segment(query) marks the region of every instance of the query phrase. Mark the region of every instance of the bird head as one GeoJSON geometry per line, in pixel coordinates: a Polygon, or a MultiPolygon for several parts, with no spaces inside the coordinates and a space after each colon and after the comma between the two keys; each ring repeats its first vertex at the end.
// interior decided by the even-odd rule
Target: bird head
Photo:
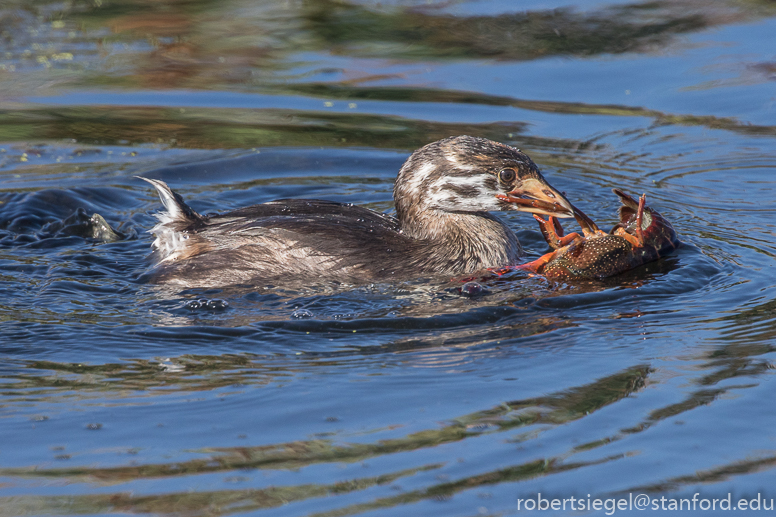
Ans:
{"type": "Polygon", "coordinates": [[[413,153],[403,166],[395,183],[394,194],[399,219],[412,212],[434,210],[455,213],[470,213],[505,210],[515,210],[563,218],[574,216],[574,208],[564,195],[546,181],[535,164],[527,155],[512,147],[486,139],[467,136],[457,136],[431,143],[413,153]]]}

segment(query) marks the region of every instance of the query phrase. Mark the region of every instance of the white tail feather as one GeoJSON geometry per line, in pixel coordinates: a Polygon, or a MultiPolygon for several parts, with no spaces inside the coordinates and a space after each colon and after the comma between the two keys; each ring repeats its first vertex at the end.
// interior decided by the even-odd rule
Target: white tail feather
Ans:
{"type": "Polygon", "coordinates": [[[181,222],[179,223],[194,222],[201,217],[187,206],[181,197],[170,189],[164,181],[135,176],[154,186],[166,210],[153,215],[160,221],[148,232],[154,234],[156,238],[151,245],[162,254],[161,262],[175,260],[185,253],[189,236],[187,231],[180,231],[172,227],[172,223],[181,222]]]}

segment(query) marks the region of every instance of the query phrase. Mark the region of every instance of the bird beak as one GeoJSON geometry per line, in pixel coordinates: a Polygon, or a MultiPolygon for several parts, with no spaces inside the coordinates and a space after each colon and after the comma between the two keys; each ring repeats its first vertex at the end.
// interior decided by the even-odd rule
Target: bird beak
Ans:
{"type": "Polygon", "coordinates": [[[535,178],[528,178],[519,187],[505,194],[497,194],[496,197],[500,200],[513,204],[516,210],[563,218],[573,217],[576,210],[563,194],[541,179],[535,178]]]}

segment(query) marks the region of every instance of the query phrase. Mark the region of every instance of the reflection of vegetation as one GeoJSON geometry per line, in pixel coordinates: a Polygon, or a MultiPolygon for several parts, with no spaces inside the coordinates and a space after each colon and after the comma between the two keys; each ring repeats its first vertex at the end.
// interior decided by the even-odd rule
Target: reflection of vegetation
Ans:
{"type": "Polygon", "coordinates": [[[755,355],[751,352],[766,353],[775,349],[771,346],[762,343],[773,342],[776,337],[776,300],[770,300],[760,304],[721,318],[709,321],[709,323],[723,323],[720,340],[724,342],[733,342],[738,344],[734,347],[730,346],[716,353],[716,357],[730,357],[755,355]]]}
{"type": "MultiPolygon", "coordinates": [[[[183,147],[206,149],[219,148],[244,148],[278,146],[316,146],[339,147],[363,146],[412,150],[435,140],[457,134],[467,134],[485,137],[500,141],[520,141],[521,146],[567,148],[577,146],[576,142],[526,135],[524,122],[465,123],[447,123],[385,115],[275,109],[252,110],[217,108],[190,108],[182,112],[177,109],[162,107],[118,107],[83,106],[79,107],[48,108],[0,111],[0,141],[76,138],[79,142],[101,145],[163,143],[183,147]]],[[[719,128],[746,134],[776,135],[776,127],[742,124],[733,119],[674,115],[638,108],[587,105],[574,103],[526,101],[449,91],[438,95],[439,102],[477,102],[486,105],[512,105],[535,110],[573,114],[595,114],[654,118],[657,123],[719,128]]],[[[419,102],[430,101],[435,94],[421,89],[344,89],[312,85],[293,88],[311,95],[327,94],[332,98],[383,98],[390,100],[401,98],[419,102]]]]}
{"type": "Polygon", "coordinates": [[[414,149],[429,142],[455,134],[473,134],[499,139],[508,133],[520,133],[525,125],[519,122],[483,124],[447,123],[408,119],[392,116],[298,111],[274,109],[260,110],[202,109],[188,109],[183,113],[176,109],[160,108],[81,107],[71,108],[0,112],[0,141],[13,141],[20,138],[55,139],[75,138],[80,142],[99,144],[142,143],[170,143],[183,147],[206,148],[249,148],[263,146],[370,146],[380,148],[414,149]]]}
{"type": "MultiPolygon", "coordinates": [[[[337,483],[332,485],[306,485],[261,489],[227,490],[211,492],[178,492],[169,494],[141,496],[124,493],[101,495],[15,497],[4,500],[0,497],[0,517],[44,513],[50,514],[67,513],[90,514],[110,511],[119,512],[164,514],[214,517],[253,510],[278,507],[289,503],[319,497],[331,497],[390,483],[423,471],[438,468],[442,465],[429,465],[423,467],[377,477],[337,483]]],[[[561,458],[543,459],[508,468],[468,477],[452,482],[435,484],[426,489],[407,492],[394,496],[378,498],[372,501],[312,515],[329,517],[351,515],[375,509],[390,508],[427,499],[444,500],[462,491],[500,483],[521,481],[543,475],[566,472],[584,467],[600,464],[623,457],[619,455],[599,460],[580,462],[563,462],[561,458]]]]}
{"type": "Polygon", "coordinates": [[[436,484],[423,490],[416,490],[391,497],[380,498],[366,503],[355,504],[344,508],[313,514],[312,517],[341,517],[358,514],[375,509],[389,508],[421,501],[425,499],[445,500],[462,491],[502,483],[522,481],[540,476],[571,471],[585,467],[597,465],[621,458],[622,454],[600,460],[577,462],[564,462],[562,458],[550,458],[538,460],[520,465],[467,477],[454,482],[436,484]]]}
{"type": "MultiPolygon", "coordinates": [[[[747,344],[741,343],[727,346],[710,354],[709,367],[717,369],[698,380],[700,385],[713,385],[727,379],[744,376],[755,376],[772,371],[773,365],[766,359],[757,360],[755,357],[771,353],[776,350],[773,346],[765,343],[767,341],[772,341],[772,336],[776,335],[776,331],[771,330],[771,338],[762,340],[758,343],[747,344]]],[[[773,318],[771,318],[771,328],[773,325],[773,318]]]]}
{"type": "MultiPolygon", "coordinates": [[[[260,509],[274,508],[293,502],[319,497],[331,497],[390,483],[423,471],[438,468],[442,465],[428,465],[423,467],[377,477],[337,483],[332,485],[306,485],[260,489],[228,490],[209,492],[178,492],[169,494],[140,496],[124,493],[103,495],[15,497],[4,500],[0,497],[0,517],[44,513],[50,514],[67,513],[88,514],[106,512],[122,512],[201,516],[212,517],[260,509]]],[[[464,478],[454,482],[439,483],[425,489],[401,493],[395,496],[378,498],[372,501],[312,515],[329,517],[352,515],[375,509],[395,507],[420,501],[425,499],[444,500],[462,491],[500,483],[520,481],[548,474],[566,472],[588,466],[597,465],[623,457],[619,455],[599,460],[580,462],[563,462],[561,458],[544,459],[464,478]]]]}
{"type": "MultiPolygon", "coordinates": [[[[470,59],[491,58],[521,60],[557,55],[591,55],[651,49],[669,42],[673,36],[769,14],[773,11],[763,4],[744,9],[736,2],[709,4],[695,0],[648,2],[602,8],[596,11],[580,12],[568,8],[469,16],[454,16],[441,11],[413,7],[371,8],[340,0],[308,0],[296,3],[261,3],[248,8],[241,2],[215,2],[211,0],[165,1],[130,0],[122,2],[106,0],[99,2],[73,2],[51,9],[48,2],[24,2],[25,7],[64,29],[79,29],[87,33],[100,33],[101,43],[147,41],[153,45],[145,54],[145,59],[132,63],[130,71],[136,80],[161,87],[206,79],[227,84],[252,82],[251,68],[281,69],[289,53],[332,50],[350,55],[433,59],[454,57],[470,59]],[[104,29],[109,29],[113,36],[105,38],[104,29]]],[[[8,31],[9,37],[23,37],[15,31],[8,31]]]]}
{"type": "MultiPolygon", "coordinates": [[[[296,53],[331,49],[351,54],[412,55],[428,58],[448,57],[518,59],[570,53],[584,55],[635,50],[665,43],[673,35],[771,13],[767,6],[743,10],[739,4],[700,5],[694,0],[635,4],[582,13],[566,9],[485,16],[455,16],[414,8],[372,9],[339,0],[310,0],[296,4],[244,6],[241,2],[131,0],[127,2],[106,1],[100,2],[74,2],[51,8],[48,2],[25,2],[23,7],[37,13],[40,26],[31,32],[19,30],[29,13],[18,8],[0,20],[7,48],[25,74],[41,73],[41,84],[92,87],[235,89],[336,99],[507,106],[545,112],[650,117],[660,124],[698,125],[752,134],[776,134],[773,126],[749,126],[728,118],[671,114],[623,106],[531,101],[472,93],[412,87],[356,87],[346,81],[338,84],[305,83],[274,75],[281,70],[295,67],[292,58],[296,53]],[[54,69],[41,71],[42,63],[54,69]],[[132,51],[121,50],[126,43],[132,51]]],[[[19,105],[0,114],[0,141],[73,138],[90,143],[168,143],[197,148],[237,148],[277,145],[375,146],[408,149],[451,134],[467,133],[506,141],[519,134],[521,145],[541,144],[525,137],[525,123],[516,122],[482,124],[444,123],[360,113],[333,113],[290,110],[189,109],[185,114],[170,108],[54,108],[32,109],[19,105]]],[[[16,83],[23,75],[18,71],[0,76],[7,92],[29,95],[30,78],[16,83]]]]}
{"type": "MultiPolygon", "coordinates": [[[[0,476],[68,477],[84,477],[112,483],[142,478],[173,476],[251,468],[296,469],[322,462],[359,462],[376,456],[411,451],[458,441],[485,433],[501,432],[535,424],[557,425],[581,418],[603,407],[618,401],[643,387],[650,368],[639,366],[569,391],[543,397],[506,402],[496,407],[462,416],[451,423],[438,429],[425,430],[402,437],[369,444],[354,443],[342,445],[327,439],[291,442],[268,446],[209,449],[217,455],[207,458],[172,464],[158,464],[105,468],[76,467],[67,469],[0,469],[0,476]]],[[[67,365],[68,370],[79,369],[77,365],[67,365]]],[[[52,368],[52,363],[46,363],[45,367],[52,368]]],[[[119,374],[114,371],[110,373],[114,377],[119,374]]],[[[171,377],[169,384],[175,385],[171,377]]]]}
{"type": "MultiPolygon", "coordinates": [[[[633,51],[649,51],[669,43],[675,36],[774,14],[773,8],[761,2],[719,2],[711,5],[698,0],[664,1],[636,3],[582,12],[566,8],[470,16],[445,14],[444,9],[403,7],[371,8],[340,0],[307,0],[299,2],[260,2],[247,7],[245,2],[200,0],[70,2],[56,5],[46,1],[23,2],[16,0],[9,3],[8,17],[0,17],[0,24],[13,65],[30,69],[48,68],[41,84],[52,81],[88,87],[103,85],[162,88],[252,88],[258,85],[287,84],[287,70],[310,65],[301,61],[314,52],[345,54],[354,57],[376,57],[436,60],[445,58],[523,60],[562,55],[595,55],[633,51]],[[34,36],[18,28],[35,25],[34,36]]],[[[27,86],[19,85],[24,94],[27,86]]]]}
{"type": "MultiPolygon", "coordinates": [[[[410,452],[466,440],[478,436],[522,429],[529,431],[512,438],[523,443],[533,439],[547,429],[581,419],[640,390],[651,370],[647,367],[638,366],[583,386],[547,396],[516,400],[459,417],[446,425],[372,443],[343,443],[339,440],[325,438],[251,447],[210,448],[210,457],[167,464],[153,464],[98,468],[82,467],[47,469],[0,469],[0,476],[66,479],[70,482],[89,481],[113,484],[151,478],[188,476],[256,469],[298,469],[321,463],[356,463],[391,454],[410,452]]],[[[512,465],[450,481],[445,480],[410,491],[376,498],[320,514],[328,516],[355,514],[373,509],[390,508],[431,499],[444,500],[460,492],[496,484],[514,482],[570,471],[621,459],[623,454],[607,455],[584,461],[571,461],[570,456],[577,452],[598,449],[634,433],[640,433],[657,423],[713,402],[720,395],[743,386],[712,387],[733,377],[759,375],[765,371],[765,363],[756,361],[755,357],[772,351],[770,346],[732,345],[711,353],[705,367],[712,371],[698,380],[701,387],[681,402],[654,410],[643,422],[607,437],[572,448],[568,453],[512,465]]],[[[394,482],[423,470],[436,469],[442,465],[426,465],[420,468],[330,485],[301,485],[288,487],[189,493],[178,492],[158,495],[130,495],[119,493],[102,496],[22,497],[3,505],[4,511],[56,513],[55,509],[65,507],[85,514],[112,511],[144,513],[173,513],[184,511],[192,515],[226,515],[245,510],[274,507],[281,503],[342,494],[394,482]]],[[[145,383],[158,384],[160,363],[150,364],[141,368],[124,365],[83,366],[38,361],[27,365],[32,369],[66,372],[57,379],[12,388],[18,393],[50,387],[67,391],[88,386],[90,382],[61,382],[68,375],[88,377],[96,386],[119,382],[113,390],[124,390],[133,385],[140,391],[145,383]]],[[[211,377],[210,387],[227,372],[244,370],[252,373],[244,378],[225,376],[224,383],[247,382],[260,370],[250,356],[184,356],[170,361],[170,375],[164,375],[167,385],[174,389],[180,376],[183,389],[198,389],[196,383],[211,377]]],[[[731,476],[773,468],[776,462],[772,457],[737,462],[641,488],[658,492],[693,483],[721,481],[731,476]]],[[[335,359],[327,357],[326,364],[330,366],[335,359]]]]}
{"type": "MultiPolygon", "coordinates": [[[[772,371],[773,366],[766,360],[755,360],[757,356],[768,354],[774,352],[774,346],[760,343],[756,344],[738,344],[728,345],[709,354],[709,359],[705,367],[714,370],[699,379],[698,384],[705,386],[718,384],[726,380],[738,377],[755,377],[772,371]]],[[[706,470],[698,471],[690,475],[674,477],[654,484],[630,488],[631,491],[662,492],[681,489],[683,486],[724,481],[734,476],[772,469],[776,466],[776,456],[770,455],[762,458],[739,461],[706,470]]],[[[752,384],[738,385],[727,384],[723,387],[711,389],[702,387],[689,395],[684,401],[653,411],[646,422],[624,432],[640,432],[657,422],[683,413],[698,407],[710,404],[716,399],[732,390],[752,387],[752,384]]]]}
{"type": "Polygon", "coordinates": [[[430,102],[464,104],[475,104],[485,106],[509,106],[534,111],[567,114],[644,117],[654,119],[657,124],[693,126],[703,126],[712,129],[722,129],[747,134],[776,135],[776,126],[759,126],[742,123],[732,118],[723,118],[712,116],[678,115],[643,108],[620,105],[601,105],[572,102],[525,100],[508,97],[496,96],[473,92],[465,92],[415,87],[411,88],[387,87],[358,87],[345,84],[311,83],[284,85],[283,90],[310,96],[332,99],[363,100],[375,100],[405,102],[430,102]]]}
{"type": "MultiPolygon", "coordinates": [[[[608,437],[576,447],[576,450],[586,450],[598,447],[621,439],[629,434],[642,432],[659,422],[685,413],[699,407],[710,404],[719,397],[733,390],[751,387],[751,385],[731,385],[727,384],[723,387],[713,388],[708,387],[729,379],[745,376],[756,376],[768,372],[772,369],[772,365],[766,360],[757,361],[754,357],[772,352],[774,348],[769,345],[735,345],[727,346],[710,354],[704,368],[714,370],[695,381],[702,387],[689,394],[683,401],[653,410],[646,420],[630,428],[623,429],[617,435],[608,437]]],[[[757,469],[762,467],[756,462],[757,469]]]]}
{"type": "Polygon", "coordinates": [[[55,393],[71,398],[85,399],[92,395],[102,397],[132,389],[137,394],[157,395],[166,394],[172,389],[191,392],[208,390],[237,385],[263,385],[275,380],[283,380],[295,374],[296,369],[265,365],[258,356],[247,354],[224,354],[220,355],[184,355],[166,361],[137,359],[123,363],[111,363],[94,365],[75,363],[61,363],[46,361],[35,361],[24,365],[24,370],[17,370],[7,376],[0,376],[4,389],[0,392],[7,404],[21,393],[37,392],[45,388],[45,398],[52,402],[56,400],[55,393]]]}
{"type": "Polygon", "coordinates": [[[216,516],[261,509],[276,508],[292,502],[321,497],[328,497],[392,483],[402,478],[440,467],[440,465],[429,465],[380,476],[330,484],[312,484],[261,489],[209,491],[189,491],[158,495],[136,496],[126,493],[79,496],[43,496],[0,498],[0,517],[43,513],[50,514],[88,514],[106,512],[119,512],[163,514],[216,516]]]}
{"type": "MultiPolygon", "coordinates": [[[[322,462],[357,462],[377,456],[417,450],[463,440],[484,434],[505,431],[536,424],[557,425],[582,418],[629,395],[643,386],[650,368],[638,366],[584,386],[557,394],[505,403],[493,408],[463,416],[445,426],[371,444],[336,444],[331,440],[311,440],[266,446],[210,449],[215,455],[209,458],[170,464],[99,468],[79,467],[67,469],[0,469],[0,476],[63,478],[73,482],[83,479],[108,483],[118,483],[141,479],[254,469],[296,469],[322,462]]],[[[395,482],[421,472],[440,468],[439,463],[370,478],[361,478],[329,485],[314,484],[258,489],[186,492],[149,495],[118,493],[101,495],[51,496],[19,497],[0,499],[0,516],[34,513],[71,513],[88,514],[110,512],[201,515],[217,516],[279,506],[290,502],[349,493],[395,482]]],[[[445,499],[459,492],[482,486],[517,481],[603,463],[622,456],[584,462],[570,462],[560,458],[542,459],[467,477],[456,481],[438,483],[424,489],[410,491],[333,511],[323,515],[348,515],[371,509],[393,507],[426,499],[445,499]]],[[[57,369],[77,374],[92,375],[98,372],[104,375],[121,376],[120,367],[112,364],[104,373],[99,366],[65,365],[57,368],[56,363],[31,363],[32,368],[57,369]]],[[[208,360],[200,358],[196,364],[205,364],[208,360]]]]}
{"type": "MultiPolygon", "coordinates": [[[[484,435],[528,427],[532,433],[515,437],[520,441],[530,440],[547,428],[580,419],[624,398],[641,388],[650,372],[649,367],[635,367],[584,386],[548,396],[511,401],[492,408],[461,416],[447,425],[373,443],[343,443],[326,438],[254,447],[212,448],[210,457],[176,463],[98,468],[81,467],[50,469],[1,469],[0,475],[8,477],[30,477],[63,478],[71,482],[91,480],[112,484],[147,478],[174,477],[252,469],[299,469],[318,463],[354,463],[390,454],[409,452],[484,435]]],[[[204,515],[225,515],[255,509],[272,508],[284,503],[337,495],[393,483],[409,476],[441,467],[435,464],[384,475],[325,485],[301,485],[284,487],[187,493],[179,492],[156,495],[130,495],[123,493],[87,496],[21,497],[4,501],[0,515],[23,513],[55,513],[61,508],[86,514],[114,511],[145,513],[204,515]]],[[[449,481],[442,481],[414,490],[376,498],[319,514],[323,516],[344,516],[381,508],[392,508],[425,500],[444,500],[460,492],[496,484],[514,482],[575,470],[624,458],[621,454],[583,461],[572,461],[565,455],[530,461],[449,481]]],[[[718,395],[737,387],[713,388],[707,387],[733,377],[756,375],[764,371],[752,362],[752,357],[770,352],[771,347],[734,346],[711,353],[706,367],[714,371],[698,380],[702,387],[682,402],[654,410],[644,422],[611,436],[573,448],[571,453],[597,449],[633,433],[642,432],[658,422],[712,402],[718,395]]],[[[644,491],[662,492],[689,484],[722,481],[732,476],[774,468],[776,460],[770,457],[742,461],[639,488],[644,491]]],[[[224,371],[240,370],[255,371],[247,357],[186,356],[175,359],[174,364],[189,365],[199,378],[221,377],[224,371]]],[[[36,362],[29,365],[32,369],[52,369],[72,374],[94,377],[97,385],[101,375],[120,380],[124,365],[89,366],[36,362]]],[[[158,381],[158,366],[149,365],[149,372],[154,371],[158,381]]],[[[179,371],[165,379],[174,384],[179,371]]],[[[23,388],[41,388],[46,384],[32,384],[23,388]]],[[[63,384],[61,389],[69,390],[77,384],[63,384]]],[[[233,377],[225,380],[230,384],[239,380],[233,377]]]]}
{"type": "Polygon", "coordinates": [[[664,43],[673,35],[704,29],[715,22],[701,10],[688,11],[689,3],[659,2],[612,7],[597,12],[582,13],[569,9],[558,9],[466,17],[429,13],[411,9],[381,12],[343,1],[331,0],[309,1],[305,14],[306,28],[321,39],[323,43],[351,54],[429,58],[451,57],[468,58],[494,58],[516,60],[530,59],[550,55],[588,55],[631,51],[664,43]]]}
{"type": "Polygon", "coordinates": [[[708,470],[704,470],[696,472],[692,475],[675,477],[655,484],[631,488],[630,490],[634,492],[640,491],[657,493],[671,491],[675,491],[687,485],[696,486],[700,483],[713,483],[725,481],[736,475],[747,474],[772,469],[776,466],[776,456],[771,455],[763,458],[746,460],[735,462],[708,470]]]}

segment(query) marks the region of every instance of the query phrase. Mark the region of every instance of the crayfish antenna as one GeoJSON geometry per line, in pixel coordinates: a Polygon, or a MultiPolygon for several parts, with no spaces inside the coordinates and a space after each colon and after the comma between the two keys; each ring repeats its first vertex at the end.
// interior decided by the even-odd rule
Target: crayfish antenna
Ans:
{"type": "Polygon", "coordinates": [[[639,247],[643,247],[644,243],[643,231],[642,227],[643,221],[643,215],[645,207],[646,198],[646,194],[642,194],[639,199],[639,202],[636,217],[636,236],[638,240],[639,247]]]}

